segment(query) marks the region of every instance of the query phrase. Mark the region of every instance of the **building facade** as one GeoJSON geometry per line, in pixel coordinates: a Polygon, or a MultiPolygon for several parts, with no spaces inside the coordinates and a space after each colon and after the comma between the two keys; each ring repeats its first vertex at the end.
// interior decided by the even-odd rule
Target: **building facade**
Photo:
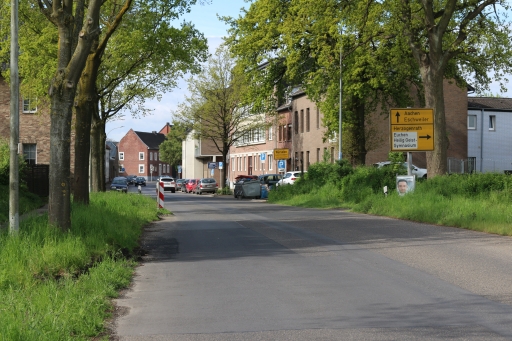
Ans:
{"type": "Polygon", "coordinates": [[[118,148],[119,176],[124,176],[133,175],[145,177],[149,181],[153,181],[163,175],[167,175],[176,176],[175,171],[172,170],[170,165],[160,160],[159,146],[165,139],[165,135],[156,131],[150,132],[138,132],[130,129],[124,137],[119,141],[118,148]]]}
{"type": "Polygon", "coordinates": [[[512,136],[510,133],[510,127],[512,127],[512,99],[508,98],[476,97],[468,97],[468,104],[467,125],[468,137],[468,162],[462,163],[460,167],[466,167],[466,172],[503,172],[512,173],[512,136]]]}

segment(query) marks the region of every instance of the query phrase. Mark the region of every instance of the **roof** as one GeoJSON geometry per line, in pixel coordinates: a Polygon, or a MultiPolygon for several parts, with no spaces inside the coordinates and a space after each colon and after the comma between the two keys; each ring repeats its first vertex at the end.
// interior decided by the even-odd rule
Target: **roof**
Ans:
{"type": "Polygon", "coordinates": [[[160,133],[155,132],[142,132],[134,131],[134,132],[149,149],[159,149],[159,145],[165,140],[165,135],[160,133]]]}
{"type": "Polygon", "coordinates": [[[468,97],[468,109],[491,109],[512,110],[512,98],[490,97],[468,97]]]}

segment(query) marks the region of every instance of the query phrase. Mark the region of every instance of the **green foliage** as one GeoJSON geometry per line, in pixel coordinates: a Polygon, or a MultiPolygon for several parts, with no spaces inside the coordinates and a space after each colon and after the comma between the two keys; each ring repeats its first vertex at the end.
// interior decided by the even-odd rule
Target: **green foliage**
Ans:
{"type": "Polygon", "coordinates": [[[160,155],[160,159],[172,165],[177,166],[182,159],[182,143],[186,138],[187,134],[191,129],[186,123],[179,121],[173,121],[173,122],[171,131],[167,135],[165,141],[161,143],[159,147],[160,155]]]}
{"type": "MultiPolygon", "coordinates": [[[[19,195],[19,204],[18,211],[20,215],[31,211],[40,207],[44,205],[44,200],[38,196],[28,191],[24,186],[20,186],[19,195]]],[[[9,213],[9,186],[7,185],[0,184],[0,223],[7,222],[9,213]]]]}
{"type": "Polygon", "coordinates": [[[45,216],[23,220],[20,224],[20,232],[18,236],[11,236],[4,230],[0,231],[0,295],[2,299],[0,303],[0,335],[6,340],[89,340],[104,331],[104,322],[111,309],[109,299],[117,296],[120,289],[129,285],[135,263],[124,258],[136,249],[143,225],[158,218],[155,201],[146,196],[108,192],[109,193],[91,193],[91,203],[89,207],[78,205],[73,205],[72,228],[67,234],[49,225],[45,216]]]}
{"type": "Polygon", "coordinates": [[[334,173],[327,171],[329,181],[322,183],[317,180],[321,167],[307,170],[309,174],[293,185],[280,187],[275,191],[270,191],[268,202],[297,206],[323,208],[349,208],[357,212],[394,217],[435,224],[459,227],[503,235],[512,235],[512,211],[510,207],[512,200],[512,176],[493,173],[440,176],[422,181],[417,181],[415,191],[399,197],[395,189],[395,174],[391,167],[378,168],[361,166],[337,180],[334,173]],[[383,193],[383,186],[388,186],[388,196],[383,193]]]}
{"type": "MultiPolygon", "coordinates": [[[[7,140],[0,138],[0,185],[9,185],[10,169],[10,152],[9,143],[7,140]]],[[[22,155],[19,155],[18,165],[20,184],[22,184],[21,178],[26,166],[25,162],[22,155]]]]}

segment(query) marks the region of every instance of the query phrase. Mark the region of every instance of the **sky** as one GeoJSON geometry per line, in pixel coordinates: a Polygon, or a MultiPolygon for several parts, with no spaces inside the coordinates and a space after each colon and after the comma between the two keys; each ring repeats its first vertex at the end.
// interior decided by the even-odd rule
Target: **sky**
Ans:
{"type": "MultiPolygon", "coordinates": [[[[163,95],[161,101],[153,100],[146,100],[146,107],[153,110],[153,114],[145,117],[135,118],[127,115],[120,119],[107,122],[105,130],[108,139],[119,141],[130,130],[145,132],[159,131],[165,126],[167,122],[172,123],[172,112],[177,109],[178,105],[184,102],[187,91],[187,84],[185,79],[181,79],[178,84],[178,88],[171,92],[163,95]]],[[[242,0],[211,0],[209,4],[193,6],[191,12],[184,16],[180,21],[184,20],[192,22],[198,30],[202,32],[208,40],[209,52],[213,54],[217,48],[222,42],[222,38],[226,36],[229,27],[217,18],[217,15],[224,16],[238,17],[241,12],[241,8],[249,8],[250,4],[242,0]]],[[[499,94],[503,97],[512,97],[512,88],[509,83],[509,92],[501,94],[498,84],[491,84],[491,94],[499,94]]]]}
{"type": "MultiPolygon", "coordinates": [[[[177,88],[172,92],[164,94],[160,101],[154,100],[150,100],[146,101],[147,108],[153,109],[153,114],[149,116],[138,118],[133,118],[127,115],[120,120],[116,120],[107,122],[105,130],[108,139],[119,141],[130,130],[146,132],[159,131],[165,126],[167,122],[172,123],[172,111],[177,109],[178,104],[184,102],[187,91],[187,84],[185,79],[181,79],[177,88]]],[[[248,8],[250,4],[242,0],[210,0],[211,4],[199,5],[193,6],[191,12],[184,16],[180,22],[184,20],[192,22],[199,31],[203,32],[204,36],[208,39],[209,51],[212,55],[222,42],[222,38],[226,36],[229,27],[217,18],[217,14],[221,16],[239,17],[241,8],[248,8]]]]}

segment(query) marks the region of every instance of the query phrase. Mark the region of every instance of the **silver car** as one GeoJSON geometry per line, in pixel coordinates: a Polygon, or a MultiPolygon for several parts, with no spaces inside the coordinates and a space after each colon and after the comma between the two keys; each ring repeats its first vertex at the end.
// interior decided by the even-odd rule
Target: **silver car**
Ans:
{"type": "Polygon", "coordinates": [[[198,181],[198,182],[193,191],[195,193],[201,195],[199,194],[206,193],[213,193],[217,192],[218,188],[218,184],[214,178],[203,178],[198,181]]]}

